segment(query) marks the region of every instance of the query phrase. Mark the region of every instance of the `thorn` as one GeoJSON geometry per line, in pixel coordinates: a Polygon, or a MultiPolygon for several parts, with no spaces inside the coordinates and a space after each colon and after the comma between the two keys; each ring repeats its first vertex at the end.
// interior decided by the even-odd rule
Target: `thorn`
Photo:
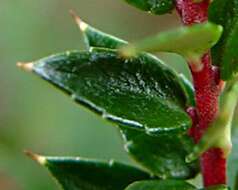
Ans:
{"type": "Polygon", "coordinates": [[[31,72],[33,69],[33,63],[31,62],[27,63],[19,62],[15,65],[18,65],[16,66],[28,72],[31,72]]]}
{"type": "Polygon", "coordinates": [[[76,23],[79,27],[81,31],[85,31],[87,29],[88,25],[89,24],[87,24],[81,20],[81,18],[74,12],[76,11],[70,10],[69,11],[69,12],[72,17],[76,23]]]}
{"type": "Polygon", "coordinates": [[[46,158],[40,155],[36,154],[35,154],[32,152],[28,150],[24,150],[24,153],[33,160],[37,162],[42,165],[45,165],[46,161],[46,158]]]}

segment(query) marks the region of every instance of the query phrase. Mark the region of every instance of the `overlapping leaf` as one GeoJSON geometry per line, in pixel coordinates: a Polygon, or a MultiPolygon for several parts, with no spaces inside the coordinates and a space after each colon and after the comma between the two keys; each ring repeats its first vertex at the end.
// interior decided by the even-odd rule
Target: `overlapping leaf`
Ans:
{"type": "MultiPolygon", "coordinates": [[[[90,47],[99,47],[113,49],[117,49],[124,45],[128,44],[128,42],[126,41],[111,35],[103,32],[89,25],[81,20],[76,14],[72,12],[74,18],[83,34],[85,43],[86,43],[87,49],[90,50],[90,47]]],[[[178,81],[183,89],[186,96],[187,106],[190,106],[195,104],[194,97],[194,90],[192,85],[185,76],[181,74],[178,76],[176,72],[174,72],[171,68],[167,67],[174,76],[177,82],[178,81]]],[[[140,57],[145,57],[150,61],[151,58],[153,58],[152,63],[154,59],[157,59],[158,64],[163,62],[161,60],[148,53],[143,53],[143,55],[137,55],[140,57]]]]}
{"type": "MultiPolygon", "coordinates": [[[[194,176],[198,171],[198,165],[196,161],[190,164],[185,163],[185,156],[191,151],[193,144],[191,140],[186,135],[182,134],[174,138],[174,134],[169,134],[172,136],[165,136],[156,138],[137,131],[131,130],[127,128],[120,126],[122,135],[124,139],[126,149],[138,163],[142,164],[146,169],[153,173],[162,178],[189,178],[194,176]]],[[[87,45],[88,49],[92,46],[108,48],[114,49],[126,44],[127,42],[118,38],[102,32],[96,29],[80,20],[76,16],[76,19],[84,35],[87,45]]],[[[187,105],[194,105],[194,92],[193,88],[191,84],[183,75],[179,75],[178,80],[182,86],[187,97],[187,105]]],[[[144,54],[140,57],[147,57],[149,61],[152,55],[148,54],[144,54]]],[[[158,63],[161,61],[157,59],[158,63]]]]}
{"type": "Polygon", "coordinates": [[[175,5],[174,1],[172,0],[123,0],[125,1],[131,5],[132,5],[144,11],[150,12],[150,13],[154,14],[159,15],[171,12],[175,5]]]}
{"type": "Polygon", "coordinates": [[[80,158],[54,157],[46,157],[30,154],[31,157],[47,168],[50,172],[57,180],[64,190],[122,190],[126,187],[131,183],[135,181],[140,180],[150,179],[152,177],[147,173],[134,167],[113,161],[105,162],[80,158]]]}
{"type": "Polygon", "coordinates": [[[230,79],[236,75],[238,71],[238,52],[237,54],[238,46],[238,37],[237,39],[238,33],[238,0],[228,0],[230,1],[222,0],[214,0],[210,6],[209,11],[209,20],[215,23],[222,25],[224,30],[223,34],[219,41],[212,49],[212,56],[213,62],[214,64],[219,66],[221,70],[221,76],[223,80],[227,80],[230,79]]]}

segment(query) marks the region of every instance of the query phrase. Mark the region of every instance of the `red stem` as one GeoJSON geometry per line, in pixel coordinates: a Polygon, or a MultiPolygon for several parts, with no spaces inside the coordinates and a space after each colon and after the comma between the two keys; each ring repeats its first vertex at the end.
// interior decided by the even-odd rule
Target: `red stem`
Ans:
{"type": "MultiPolygon", "coordinates": [[[[190,68],[192,75],[195,89],[196,103],[196,108],[195,108],[197,115],[195,120],[194,117],[194,111],[189,111],[193,117],[193,126],[190,133],[196,143],[198,142],[209,125],[215,118],[218,112],[218,104],[220,92],[220,87],[223,83],[220,79],[219,73],[217,68],[212,65],[211,57],[208,51],[201,59],[203,66],[202,70],[198,72],[190,68]]],[[[201,169],[203,177],[204,185],[205,187],[222,184],[226,184],[226,160],[221,149],[217,148],[211,148],[202,155],[200,159],[201,169]]],[[[176,0],[176,7],[179,14],[182,20],[183,24],[190,25],[207,21],[208,8],[210,0],[205,0],[200,3],[194,3],[193,0],[176,0]]]]}

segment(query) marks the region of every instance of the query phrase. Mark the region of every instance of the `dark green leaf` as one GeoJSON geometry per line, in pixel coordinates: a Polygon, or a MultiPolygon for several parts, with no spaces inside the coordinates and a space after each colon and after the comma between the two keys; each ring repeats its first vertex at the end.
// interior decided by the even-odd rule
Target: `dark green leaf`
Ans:
{"type": "Polygon", "coordinates": [[[235,190],[238,188],[234,186],[238,183],[237,176],[238,178],[238,130],[236,127],[232,133],[232,150],[231,154],[228,158],[228,170],[227,168],[228,174],[228,183],[230,187],[232,187],[233,190],[235,190]]]}
{"type": "Polygon", "coordinates": [[[157,137],[147,135],[142,132],[121,127],[121,131],[125,144],[125,148],[131,155],[135,160],[152,173],[163,179],[168,178],[183,179],[195,177],[195,176],[199,171],[199,164],[197,161],[189,164],[185,162],[185,156],[192,151],[194,143],[192,141],[187,135],[164,135],[157,137]]]}
{"type": "Polygon", "coordinates": [[[223,26],[224,30],[223,34],[219,41],[212,49],[212,56],[213,62],[214,64],[219,66],[221,70],[221,76],[223,80],[227,80],[230,79],[236,75],[238,71],[238,55],[237,51],[238,47],[238,37],[237,39],[238,33],[238,0],[228,0],[230,1],[222,0],[214,0],[210,6],[209,11],[209,20],[215,23],[219,24],[223,26]]]}
{"type": "Polygon", "coordinates": [[[174,1],[172,0],[124,0],[128,3],[144,11],[150,12],[150,13],[154,14],[159,15],[167,13],[171,13],[171,12],[174,7],[174,1]]]}
{"type": "Polygon", "coordinates": [[[219,39],[221,35],[222,31],[222,27],[218,25],[207,22],[208,23],[197,24],[193,26],[189,26],[177,28],[173,30],[158,33],[157,35],[149,37],[133,44],[126,45],[126,46],[121,48],[121,53],[127,57],[135,56],[139,52],[143,51],[152,52],[168,52],[177,53],[183,56],[188,59],[197,61],[203,53],[204,53],[214,45],[219,39]]]}
{"type": "Polygon", "coordinates": [[[184,181],[178,180],[148,180],[146,181],[141,181],[135,182],[127,187],[126,190],[196,190],[198,189],[188,183],[184,181]]]}
{"type": "MultiPolygon", "coordinates": [[[[125,41],[116,37],[103,32],[91,26],[84,22],[74,13],[72,13],[84,36],[88,51],[91,47],[99,47],[113,49],[117,49],[123,45],[125,45],[129,43],[125,41]]],[[[193,86],[192,85],[184,75],[180,74],[178,78],[176,75],[177,75],[174,71],[174,74],[178,81],[180,82],[185,94],[186,94],[187,98],[187,105],[188,107],[192,105],[193,106],[195,105],[194,92],[193,86]]],[[[138,55],[142,57],[145,57],[150,63],[150,58],[153,63],[155,58],[156,59],[157,59],[157,62],[163,62],[157,58],[154,57],[154,55],[151,59],[152,54],[145,53],[142,55],[138,55]]]]}
{"type": "Polygon", "coordinates": [[[120,58],[116,51],[101,49],[94,50],[90,52],[84,52],[77,51],[69,52],[48,57],[31,64],[33,71],[51,83],[62,89],[72,96],[74,100],[98,113],[106,119],[118,124],[131,127],[135,129],[141,129],[151,134],[156,134],[166,133],[170,131],[184,131],[192,125],[189,117],[184,110],[186,107],[186,97],[183,90],[174,73],[165,66],[151,57],[149,61],[146,57],[142,57],[131,59],[120,58]]]}
{"type": "Polygon", "coordinates": [[[131,183],[137,180],[149,179],[152,177],[143,171],[134,167],[119,163],[112,160],[108,162],[105,162],[80,158],[54,157],[46,157],[30,154],[30,156],[44,166],[47,167],[50,172],[57,180],[64,190],[122,190],[126,187],[131,183]]]}

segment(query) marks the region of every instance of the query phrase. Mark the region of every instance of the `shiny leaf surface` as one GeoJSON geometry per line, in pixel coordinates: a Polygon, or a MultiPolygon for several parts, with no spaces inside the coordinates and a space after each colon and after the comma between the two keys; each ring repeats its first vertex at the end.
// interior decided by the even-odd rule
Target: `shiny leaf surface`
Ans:
{"type": "Polygon", "coordinates": [[[189,117],[184,110],[186,106],[186,96],[174,73],[161,63],[151,57],[149,61],[146,57],[140,57],[132,59],[125,59],[120,57],[116,51],[103,49],[95,49],[90,52],[73,51],[55,55],[37,61],[31,65],[34,72],[42,77],[46,80],[68,93],[77,102],[96,112],[104,118],[112,122],[140,130],[145,130],[147,133],[156,135],[173,131],[173,132],[184,131],[192,125],[189,117]]]}

